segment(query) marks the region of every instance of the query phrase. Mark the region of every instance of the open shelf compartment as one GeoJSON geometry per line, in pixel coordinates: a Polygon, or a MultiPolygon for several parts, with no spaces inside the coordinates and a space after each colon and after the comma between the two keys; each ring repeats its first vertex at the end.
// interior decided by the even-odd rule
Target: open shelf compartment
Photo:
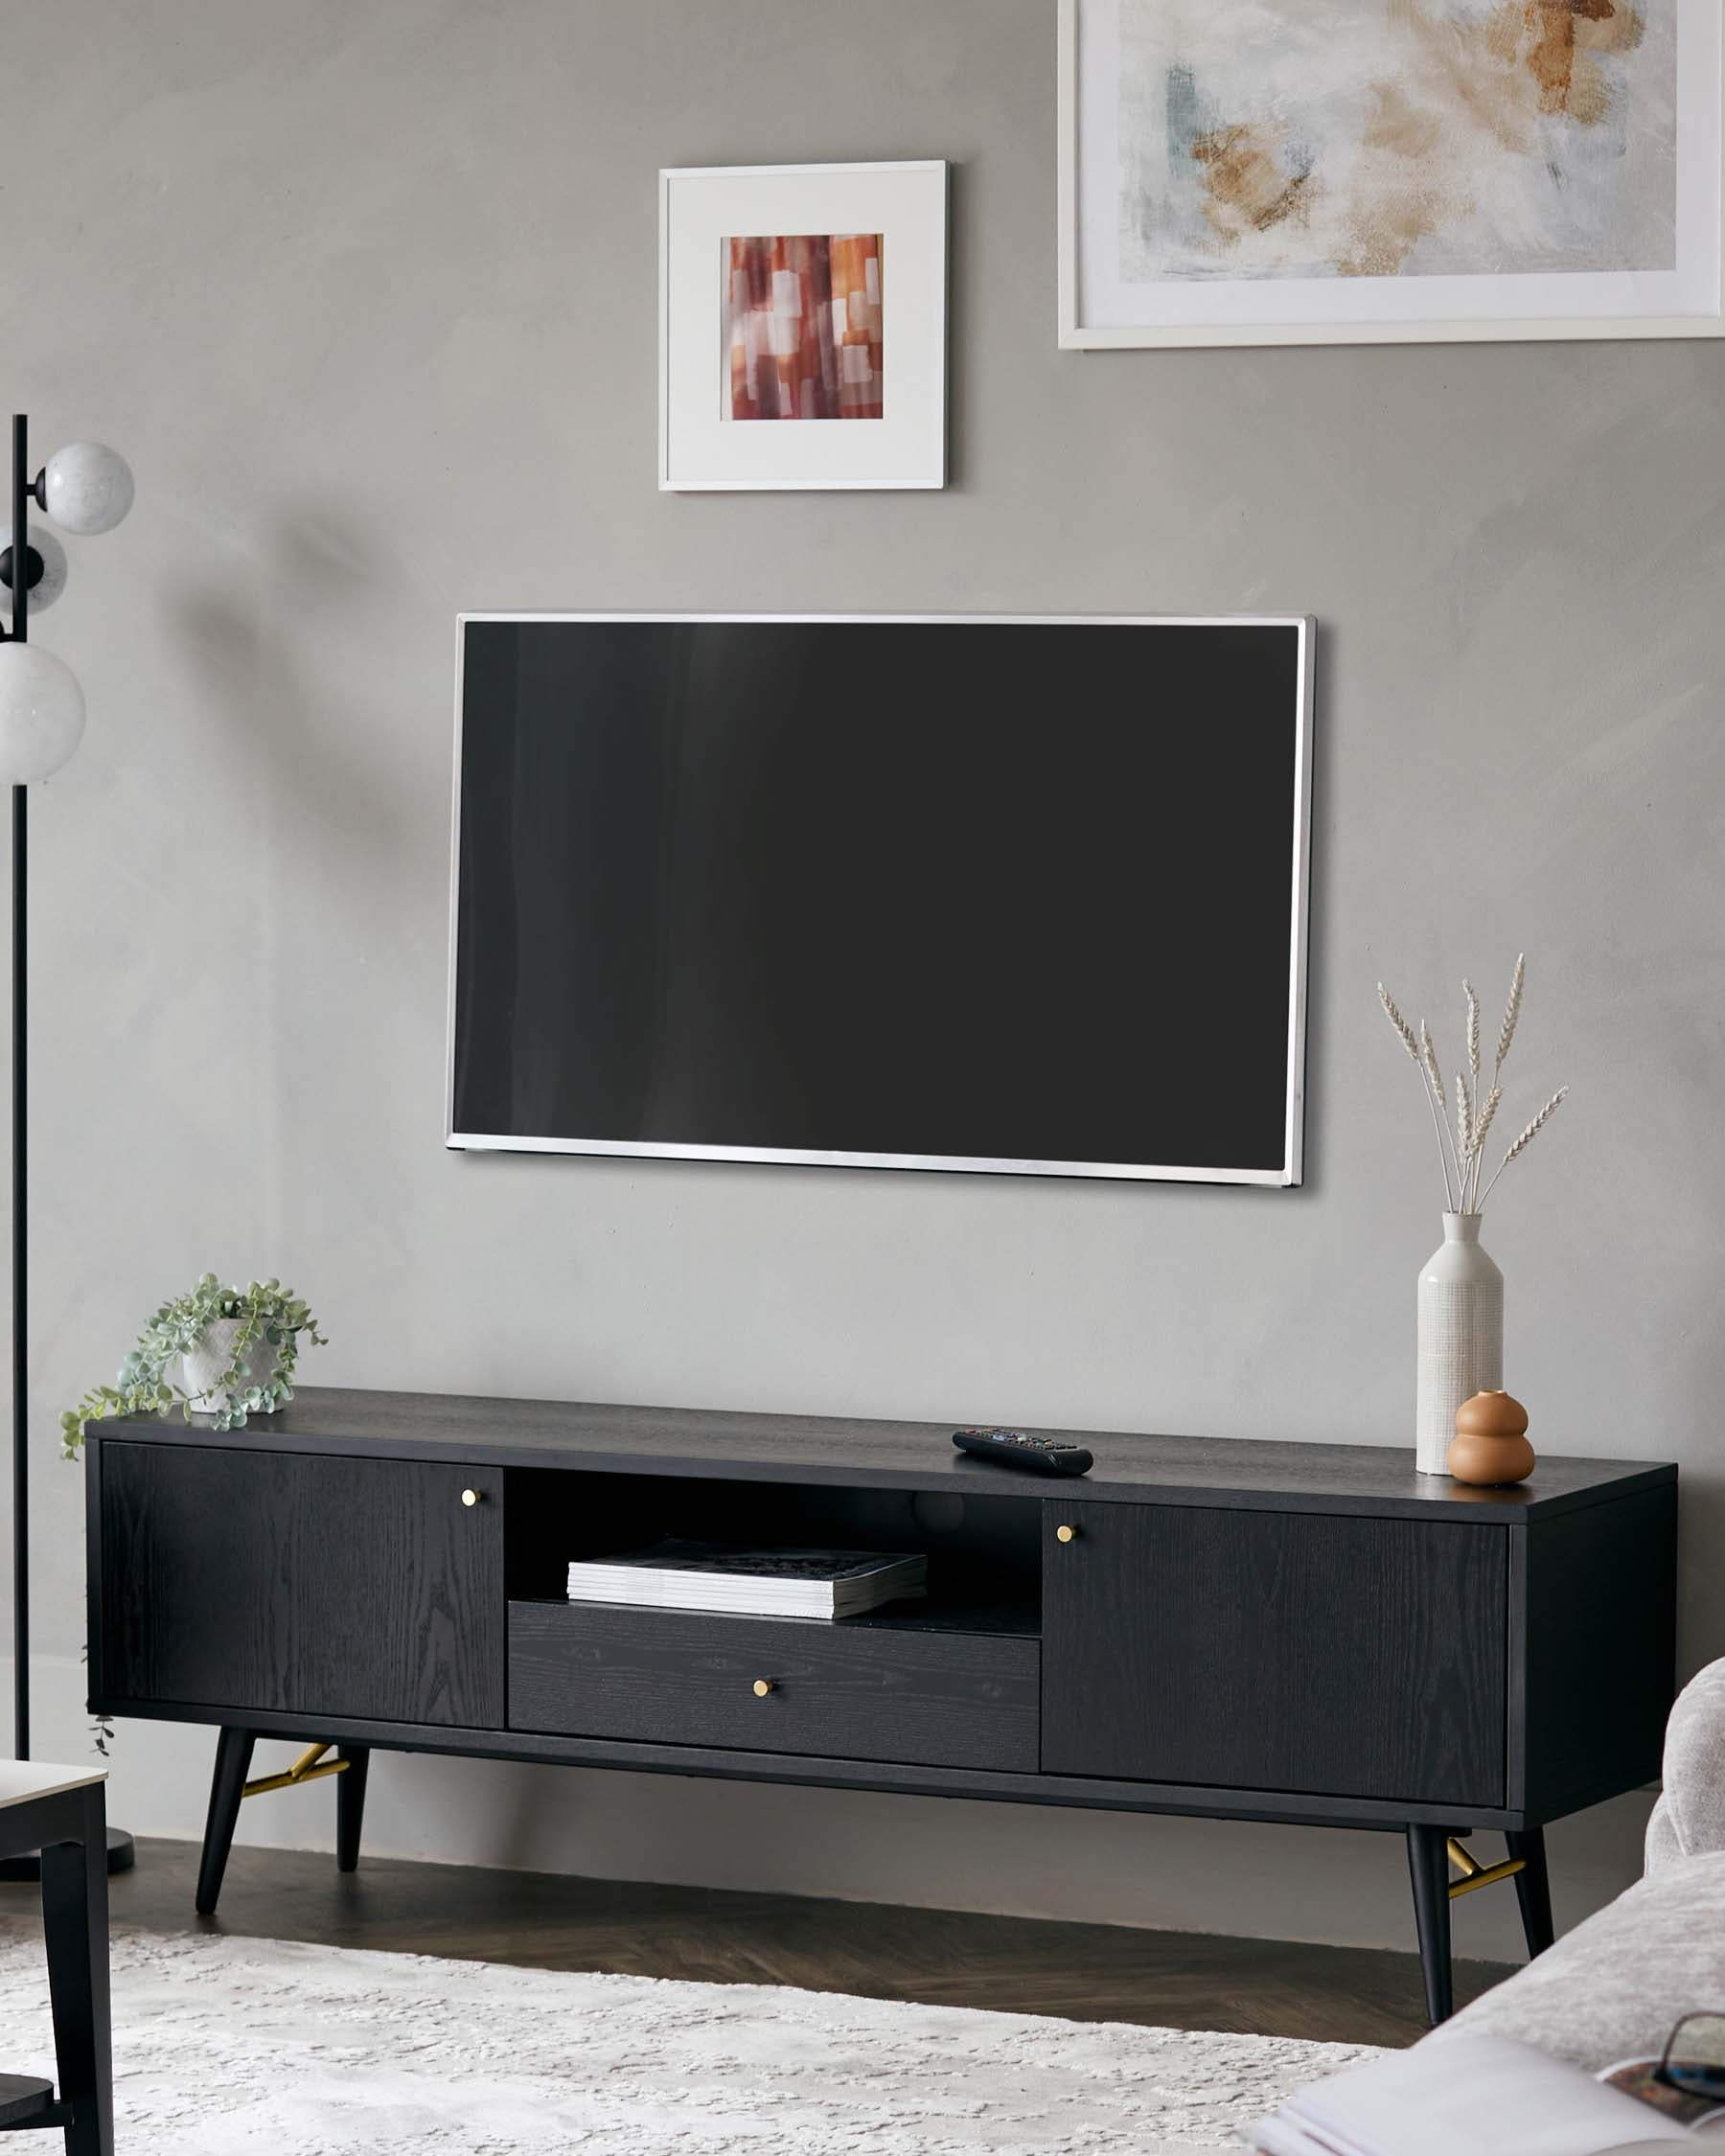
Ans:
{"type": "Polygon", "coordinates": [[[951,1495],[796,1484],[516,1469],[508,1475],[506,1582],[510,1601],[564,1601],[568,1563],[643,1548],[668,1537],[750,1548],[828,1548],[928,1555],[929,1595],[837,1621],[846,1628],[865,1627],[979,1633],[1036,1639],[1041,1633],[1040,1502],[1028,1491],[951,1495]]]}

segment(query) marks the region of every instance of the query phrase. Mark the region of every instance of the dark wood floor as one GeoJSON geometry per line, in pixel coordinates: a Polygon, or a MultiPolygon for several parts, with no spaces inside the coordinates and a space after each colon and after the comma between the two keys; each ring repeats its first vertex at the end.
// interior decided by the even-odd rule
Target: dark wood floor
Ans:
{"type": "MultiPolygon", "coordinates": [[[[196,1929],[536,1966],[716,1982],[783,1984],[882,1998],[1175,2027],[1402,2045],[1424,2030],[1417,1961],[1408,1954],[916,1910],[908,1908],[365,1859],[357,1875],[339,1876],[330,1856],[235,1847],[217,1917],[204,1922],[192,1912],[196,1851],[193,1844],[144,1841],[135,1870],[112,1881],[113,1917],[166,1932],[196,1929]]],[[[1472,1997],[1507,1972],[1488,1963],[1458,1963],[1457,2003],[1472,1997]]],[[[0,1913],[29,1905],[32,1890],[0,1887],[0,1913]]]]}

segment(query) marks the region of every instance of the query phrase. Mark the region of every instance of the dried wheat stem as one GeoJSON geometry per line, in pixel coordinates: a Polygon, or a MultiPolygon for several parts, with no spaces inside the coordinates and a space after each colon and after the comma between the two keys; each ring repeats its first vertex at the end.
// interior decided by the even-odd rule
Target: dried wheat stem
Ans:
{"type": "Polygon", "coordinates": [[[1470,982],[1464,979],[1462,985],[1467,1004],[1467,1048],[1470,1073],[1475,1082],[1479,1079],[1481,1071],[1481,1010],[1479,998],[1470,982]]]}
{"type": "Polygon", "coordinates": [[[1422,1091],[1427,1100],[1439,1151],[1440,1166],[1444,1183],[1445,1210],[1457,1210],[1459,1202],[1452,1191],[1450,1159],[1446,1142],[1445,1126],[1422,1070],[1422,1091]]]}
{"type": "Polygon", "coordinates": [[[1418,1043],[1381,980],[1377,985],[1381,1005],[1410,1057],[1421,1071],[1422,1091],[1427,1099],[1438,1141],[1444,1184],[1446,1209],[1454,1209],[1449,1160],[1445,1145],[1444,1132],[1437,1105],[1432,1098],[1430,1084],[1418,1043]]]}
{"type": "MultiPolygon", "coordinates": [[[[1426,1021],[1421,1020],[1419,1034],[1423,1067],[1435,1099],[1440,1133],[1448,1136],[1447,1117],[1449,1103],[1442,1080],[1439,1063],[1426,1021]]],[[[1449,1149],[1455,1164],[1458,1204],[1464,1202],[1464,1171],[1460,1148],[1452,1141],[1449,1149]]],[[[1446,1196],[1450,1188],[1446,1165],[1446,1196]]]]}
{"type": "MultiPolygon", "coordinates": [[[[1448,1126],[1449,1100],[1442,1080],[1439,1061],[1426,1021],[1422,1018],[1419,1032],[1423,1067],[1431,1093],[1435,1098],[1435,1112],[1438,1118],[1441,1141],[1448,1141],[1448,1158],[1454,1162],[1458,1205],[1463,1202],[1464,1173],[1461,1150],[1455,1142],[1448,1126]]],[[[1446,1196],[1450,1188],[1446,1163],[1446,1196]]]]}
{"type": "Polygon", "coordinates": [[[1487,1197],[1504,1171],[1527,1148],[1561,1104],[1569,1089],[1567,1086],[1560,1089],[1541,1109],[1507,1149],[1484,1195],[1487,1197]]]}
{"type": "Polygon", "coordinates": [[[1502,1097],[1502,1088],[1494,1084],[1477,1116],[1472,1135],[1472,1165],[1474,1197],[1471,1209],[1478,1210],[1478,1193],[1484,1142],[1502,1097]]]}
{"type": "Polygon", "coordinates": [[[1509,990],[1496,1051],[1494,1077],[1500,1073],[1510,1048],[1521,1009],[1525,978],[1525,954],[1518,954],[1509,990]]]}
{"type": "Polygon", "coordinates": [[[1570,1089],[1563,1087],[1544,1105],[1508,1148],[1502,1165],[1506,1166],[1522,1153],[1560,1105],[1570,1089]]]}
{"type": "Polygon", "coordinates": [[[1447,1112],[1448,1103],[1441,1076],[1439,1064],[1426,1021],[1422,1018],[1419,1036],[1424,1067],[1428,1073],[1438,1106],[1447,1112]]]}
{"type": "Polygon", "coordinates": [[[1412,1030],[1399,1012],[1381,980],[1376,986],[1382,1007],[1409,1055],[1417,1064],[1420,1060],[1420,1052],[1412,1030]]]}

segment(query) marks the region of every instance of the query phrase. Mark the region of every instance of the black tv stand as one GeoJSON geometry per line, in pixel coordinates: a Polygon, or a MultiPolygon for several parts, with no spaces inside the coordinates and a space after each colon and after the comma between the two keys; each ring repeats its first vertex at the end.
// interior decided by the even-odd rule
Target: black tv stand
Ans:
{"type": "Polygon", "coordinates": [[[1548,1822],[1654,1778],[1673,1680],[1676,1469],[1668,1465],[1545,1456],[1528,1484],[1485,1491],[1416,1476],[1406,1450],[1084,1433],[1095,1468],[1073,1484],[1018,1479],[954,1451],[946,1426],[306,1388],[282,1414],[229,1435],[176,1420],[93,1423],[87,1445],[92,1708],[105,1714],[211,1723],[220,1729],[197,1907],[214,1909],[256,1737],[292,1735],[340,1752],[303,1759],[298,1778],[337,1779],[342,1866],[357,1863],[366,1756],[378,1747],[1057,1804],[1381,1829],[1406,1835],[1430,2017],[1450,2011],[1449,1900],[1484,1865],[1451,1845],[1477,1828],[1506,1835],[1530,1953],[1552,1938],[1542,1830],[1548,1822]],[[663,1534],[929,1551],[931,1598],[838,1624],[568,1604],[565,1564],[663,1534]]]}

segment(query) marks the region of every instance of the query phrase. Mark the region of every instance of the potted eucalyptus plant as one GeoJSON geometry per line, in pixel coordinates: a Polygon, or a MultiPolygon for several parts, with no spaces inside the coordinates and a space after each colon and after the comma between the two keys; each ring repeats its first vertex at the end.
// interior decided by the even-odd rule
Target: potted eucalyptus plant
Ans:
{"type": "Polygon", "coordinates": [[[242,1429],[251,1414],[272,1414],[292,1398],[292,1379],[302,1339],[317,1345],[326,1343],[308,1304],[273,1278],[241,1288],[222,1284],[215,1273],[206,1272],[189,1293],[163,1304],[149,1319],[112,1385],[98,1385],[59,1417],[64,1456],[76,1457],[88,1421],[160,1413],[178,1403],[188,1422],[195,1412],[213,1414],[218,1431],[242,1429]]]}

